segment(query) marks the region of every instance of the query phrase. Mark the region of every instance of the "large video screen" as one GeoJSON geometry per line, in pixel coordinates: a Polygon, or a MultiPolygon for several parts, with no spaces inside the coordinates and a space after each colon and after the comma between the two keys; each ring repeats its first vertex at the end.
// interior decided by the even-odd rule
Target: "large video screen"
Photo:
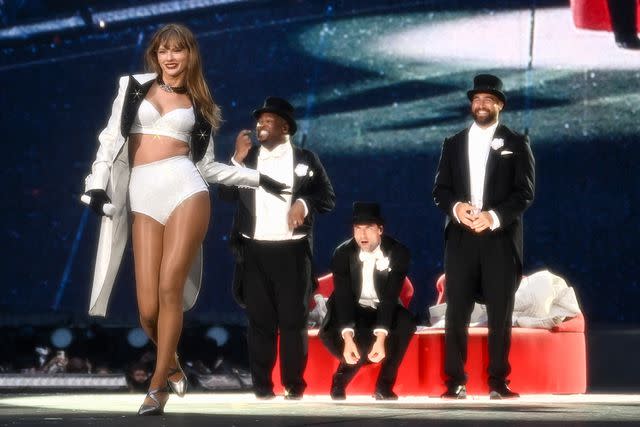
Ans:
{"type": "MultiPolygon", "coordinates": [[[[476,73],[493,73],[504,79],[507,101],[500,121],[518,132],[528,134],[536,161],[536,191],[534,205],[525,213],[524,275],[547,269],[565,278],[574,288],[588,321],[606,323],[639,323],[640,316],[635,303],[640,297],[640,271],[636,249],[640,227],[640,194],[636,163],[640,160],[638,114],[640,107],[640,52],[617,46],[604,5],[599,16],[575,16],[583,1],[346,1],[328,2],[279,1],[233,2],[170,15],[148,16],[122,23],[104,21],[91,31],[65,29],[1,41],[0,60],[3,197],[0,216],[3,235],[0,290],[0,320],[12,324],[53,321],[92,322],[87,313],[97,242],[98,220],[79,200],[97,148],[97,135],[107,123],[119,76],[143,71],[142,55],[152,33],[165,22],[180,21],[193,30],[201,47],[207,81],[223,111],[224,123],[216,139],[216,157],[223,162],[230,160],[237,131],[255,126],[250,112],[272,95],[288,98],[295,107],[299,128],[294,142],[318,153],[338,195],[334,212],[317,217],[314,251],[317,274],[327,273],[332,250],[350,235],[351,204],[357,200],[380,201],[386,221],[385,231],[404,242],[412,252],[411,276],[416,292],[410,307],[421,319],[436,299],[435,281],[443,271],[443,213],[434,206],[431,192],[443,140],[472,124],[466,93],[476,73]]],[[[231,297],[233,259],[227,243],[234,209],[211,193],[213,216],[205,243],[203,292],[186,322],[244,323],[244,314],[231,297]]],[[[131,250],[128,246],[105,322],[132,324],[138,323],[131,250]]],[[[155,2],[102,2],[93,10],[71,10],[73,15],[106,13],[111,8],[152,7],[155,2]]],[[[3,30],[23,22],[5,20],[3,30]]],[[[34,20],[49,19],[40,12],[34,20]]]]}

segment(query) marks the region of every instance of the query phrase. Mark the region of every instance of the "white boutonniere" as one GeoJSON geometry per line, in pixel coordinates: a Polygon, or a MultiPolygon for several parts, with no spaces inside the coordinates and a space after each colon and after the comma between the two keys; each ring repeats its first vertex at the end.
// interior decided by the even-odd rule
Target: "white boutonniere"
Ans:
{"type": "Polygon", "coordinates": [[[493,150],[499,150],[504,144],[504,140],[501,138],[495,138],[492,140],[490,145],[493,150]]]}
{"type": "MultiPolygon", "coordinates": [[[[297,164],[294,170],[294,172],[298,177],[302,177],[306,175],[309,170],[309,169],[308,165],[302,163],[298,163],[300,164],[297,164]]],[[[312,172],[310,172],[310,175],[312,175],[312,172]]]]}
{"type": "Polygon", "coordinates": [[[375,264],[378,271],[390,271],[389,264],[390,264],[389,259],[388,257],[383,257],[378,259],[377,259],[375,264]]]}

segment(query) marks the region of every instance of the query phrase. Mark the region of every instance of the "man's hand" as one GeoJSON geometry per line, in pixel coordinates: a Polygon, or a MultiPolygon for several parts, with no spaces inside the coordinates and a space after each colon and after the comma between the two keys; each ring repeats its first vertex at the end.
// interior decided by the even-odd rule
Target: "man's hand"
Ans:
{"type": "Polygon", "coordinates": [[[299,226],[303,224],[304,219],[305,215],[305,209],[304,204],[300,200],[296,200],[291,207],[288,213],[288,225],[290,230],[292,230],[299,226]]]}
{"type": "Polygon", "coordinates": [[[346,332],[343,338],[344,340],[344,345],[343,356],[347,364],[353,365],[358,363],[360,359],[360,356],[356,345],[354,341],[353,336],[351,332],[346,332]]]}
{"type": "Polygon", "coordinates": [[[384,359],[386,355],[385,350],[385,344],[386,336],[382,333],[380,333],[375,336],[377,337],[367,357],[371,362],[376,363],[380,362],[384,359]]]}
{"type": "Polygon", "coordinates": [[[455,211],[457,217],[462,224],[470,228],[472,228],[473,221],[477,218],[473,213],[475,208],[470,204],[465,202],[461,202],[456,206],[455,211]]]}
{"type": "Polygon", "coordinates": [[[242,164],[252,146],[252,142],[250,137],[251,131],[247,129],[240,131],[236,138],[235,147],[235,152],[233,158],[238,163],[242,164]]]}
{"type": "Polygon", "coordinates": [[[479,233],[485,230],[490,228],[493,224],[493,219],[490,213],[486,211],[482,211],[473,221],[471,225],[471,229],[475,232],[479,233]]]}

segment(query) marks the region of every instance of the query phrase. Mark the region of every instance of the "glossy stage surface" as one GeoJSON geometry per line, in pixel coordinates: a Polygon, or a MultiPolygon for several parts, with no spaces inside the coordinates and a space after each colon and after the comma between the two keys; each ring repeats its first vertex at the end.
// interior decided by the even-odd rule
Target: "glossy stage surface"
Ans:
{"type": "Polygon", "coordinates": [[[0,397],[0,426],[83,426],[87,425],[148,426],[253,426],[257,425],[280,426],[376,426],[495,425],[562,426],[591,425],[596,426],[625,424],[636,425],[640,420],[640,394],[532,395],[526,395],[516,400],[490,401],[487,396],[471,396],[465,401],[442,400],[438,398],[402,397],[396,402],[379,402],[368,396],[351,396],[344,402],[334,402],[325,396],[306,396],[300,401],[287,401],[280,396],[268,401],[257,401],[252,394],[193,393],[182,399],[172,396],[162,417],[137,417],[135,413],[143,397],[138,394],[72,394],[4,395],[0,397]]]}

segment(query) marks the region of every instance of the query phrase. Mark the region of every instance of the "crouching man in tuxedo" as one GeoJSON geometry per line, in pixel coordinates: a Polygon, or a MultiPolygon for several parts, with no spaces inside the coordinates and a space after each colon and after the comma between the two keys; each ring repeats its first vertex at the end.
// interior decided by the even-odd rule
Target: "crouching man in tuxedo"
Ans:
{"type": "Polygon", "coordinates": [[[378,203],[356,202],[353,206],[353,237],[338,246],[334,253],[331,264],[334,281],[334,291],[327,303],[328,311],[320,331],[320,337],[330,352],[340,359],[340,364],[332,379],[331,396],[334,400],[346,399],[345,389],[363,364],[370,363],[381,363],[381,369],[377,381],[374,397],[379,400],[394,400],[398,397],[393,391],[398,369],[415,329],[414,316],[399,303],[399,295],[406,277],[410,260],[409,250],[396,240],[382,233],[384,223],[378,203]]]}

